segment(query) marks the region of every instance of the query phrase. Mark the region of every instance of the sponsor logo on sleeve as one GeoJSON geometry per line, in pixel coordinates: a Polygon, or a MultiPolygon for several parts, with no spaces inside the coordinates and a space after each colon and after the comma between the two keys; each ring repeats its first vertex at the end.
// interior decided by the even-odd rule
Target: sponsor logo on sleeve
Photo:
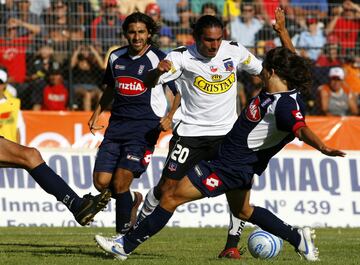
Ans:
{"type": "Polygon", "coordinates": [[[303,120],[304,118],[302,114],[299,110],[294,110],[291,112],[295,119],[298,120],[303,120]]]}
{"type": "Polygon", "coordinates": [[[249,121],[256,122],[260,120],[261,118],[261,114],[259,104],[260,106],[260,101],[259,97],[255,97],[257,98],[253,99],[246,110],[246,116],[249,121]]]}
{"type": "Polygon", "coordinates": [[[248,55],[247,59],[242,63],[245,65],[246,65],[250,64],[251,60],[251,55],[248,55]]]}

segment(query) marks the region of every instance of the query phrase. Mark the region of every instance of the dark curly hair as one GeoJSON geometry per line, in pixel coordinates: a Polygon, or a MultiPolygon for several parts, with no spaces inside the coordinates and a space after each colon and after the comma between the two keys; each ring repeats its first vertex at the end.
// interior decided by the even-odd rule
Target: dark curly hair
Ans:
{"type": "Polygon", "coordinates": [[[218,27],[222,29],[223,31],[224,27],[224,26],[221,20],[218,18],[214,16],[209,15],[206,15],[202,16],[197,20],[195,24],[192,25],[194,39],[195,38],[197,41],[203,33],[203,30],[206,28],[218,27]]]}
{"type": "Polygon", "coordinates": [[[157,24],[152,18],[145,14],[140,12],[135,12],[126,17],[126,18],[122,25],[122,28],[125,35],[128,30],[129,24],[134,23],[140,22],[145,24],[148,31],[151,35],[151,36],[148,40],[149,44],[157,46],[157,44],[154,40],[155,36],[159,32],[159,28],[157,24]]]}
{"type": "Polygon", "coordinates": [[[311,89],[312,83],[312,71],[311,73],[312,62],[309,60],[300,56],[286,48],[282,47],[277,47],[267,52],[267,53],[263,62],[263,67],[270,72],[272,68],[278,76],[282,79],[286,80],[288,85],[289,89],[298,89],[306,93],[311,89]]]}

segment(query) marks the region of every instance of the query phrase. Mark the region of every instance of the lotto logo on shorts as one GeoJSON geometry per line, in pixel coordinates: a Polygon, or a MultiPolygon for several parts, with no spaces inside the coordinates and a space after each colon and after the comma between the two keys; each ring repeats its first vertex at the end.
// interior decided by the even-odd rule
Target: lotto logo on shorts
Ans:
{"type": "Polygon", "coordinates": [[[148,149],[145,153],[142,161],[144,165],[148,165],[149,164],[151,160],[152,152],[149,150],[148,149]]]}
{"type": "Polygon", "coordinates": [[[221,180],[219,178],[215,173],[213,173],[210,175],[205,179],[201,182],[206,186],[206,188],[210,191],[216,190],[215,189],[223,184],[221,180]]]}

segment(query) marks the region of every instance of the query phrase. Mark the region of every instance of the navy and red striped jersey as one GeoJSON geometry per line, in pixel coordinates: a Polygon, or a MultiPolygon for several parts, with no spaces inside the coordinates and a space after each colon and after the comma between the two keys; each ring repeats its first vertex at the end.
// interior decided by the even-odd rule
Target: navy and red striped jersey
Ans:
{"type": "Polygon", "coordinates": [[[226,136],[222,144],[216,159],[211,162],[215,167],[226,174],[235,177],[240,175],[238,174],[260,175],[266,168],[270,159],[288,143],[294,139],[296,130],[305,125],[305,105],[299,92],[295,90],[290,91],[270,94],[264,91],[260,92],[241,113],[230,132],[226,136]]]}

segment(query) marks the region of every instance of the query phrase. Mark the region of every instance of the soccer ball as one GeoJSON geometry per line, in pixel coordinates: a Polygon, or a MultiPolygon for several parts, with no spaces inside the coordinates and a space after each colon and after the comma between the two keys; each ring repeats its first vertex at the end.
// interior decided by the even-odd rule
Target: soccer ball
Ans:
{"type": "Polygon", "coordinates": [[[254,258],[265,259],[269,259],[273,258],[277,256],[281,250],[283,245],[283,241],[282,239],[275,236],[270,233],[260,229],[261,228],[258,228],[251,232],[249,236],[248,241],[248,247],[249,251],[254,258]]]}

